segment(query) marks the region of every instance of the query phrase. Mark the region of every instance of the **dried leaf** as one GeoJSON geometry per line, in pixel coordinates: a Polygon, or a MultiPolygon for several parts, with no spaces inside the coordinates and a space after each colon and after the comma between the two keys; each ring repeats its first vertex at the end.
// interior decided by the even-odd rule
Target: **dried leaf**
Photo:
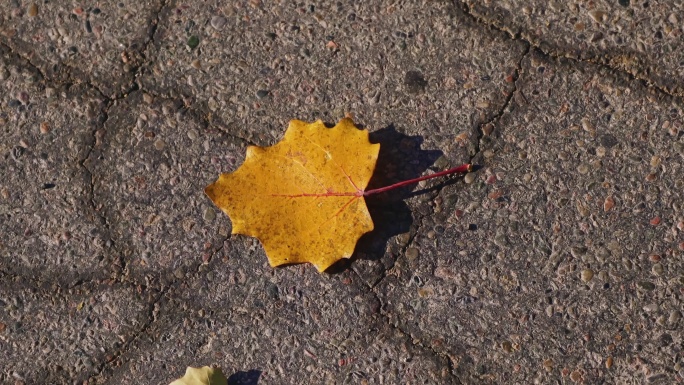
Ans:
{"type": "Polygon", "coordinates": [[[206,366],[199,368],[187,367],[185,375],[181,378],[174,381],[169,385],[227,385],[227,380],[220,369],[216,369],[206,366]]]}
{"type": "Polygon", "coordinates": [[[359,237],[373,229],[373,223],[363,198],[365,189],[373,173],[380,146],[369,142],[367,130],[358,130],[351,119],[345,118],[330,130],[320,121],[309,124],[298,120],[291,121],[283,139],[274,146],[264,148],[251,145],[247,150],[245,162],[233,173],[222,174],[216,182],[208,186],[205,191],[212,201],[230,217],[233,225],[232,233],[257,237],[263,244],[271,266],[308,262],[313,264],[321,272],[340,259],[351,257],[359,237]]]}
{"type": "Polygon", "coordinates": [[[283,139],[276,145],[264,148],[252,146],[248,147],[245,162],[235,172],[220,175],[218,180],[205,189],[206,195],[231,218],[233,224],[232,233],[249,235],[261,239],[271,266],[296,263],[311,262],[321,272],[340,259],[351,257],[359,237],[374,228],[363,197],[381,193],[432,178],[473,171],[472,164],[465,164],[443,171],[370,190],[365,189],[374,171],[380,145],[369,143],[367,131],[357,129],[350,118],[345,118],[330,130],[320,121],[309,124],[298,120],[291,121],[283,139]]]}

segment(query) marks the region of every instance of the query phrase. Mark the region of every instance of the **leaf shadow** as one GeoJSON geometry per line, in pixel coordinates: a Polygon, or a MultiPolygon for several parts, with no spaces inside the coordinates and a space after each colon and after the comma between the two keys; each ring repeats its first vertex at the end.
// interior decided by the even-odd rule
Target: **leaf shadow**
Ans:
{"type": "MultiPolygon", "coordinates": [[[[393,265],[393,260],[381,261],[386,255],[387,243],[392,237],[409,232],[413,223],[413,214],[404,200],[420,193],[427,192],[435,188],[412,192],[416,185],[414,184],[364,198],[375,226],[374,230],[362,236],[357,243],[355,252],[351,259],[344,259],[336,263],[325,271],[334,274],[345,272],[356,260],[372,261],[373,270],[385,270],[393,265]]],[[[397,131],[393,124],[384,128],[370,133],[370,141],[381,145],[376,167],[368,186],[367,190],[386,186],[406,180],[419,177],[443,155],[442,151],[436,150],[421,150],[424,139],[420,136],[409,136],[397,131]]]]}
{"type": "Polygon", "coordinates": [[[231,375],[227,380],[227,385],[257,385],[259,381],[262,371],[253,369],[248,371],[239,371],[231,375]]]}

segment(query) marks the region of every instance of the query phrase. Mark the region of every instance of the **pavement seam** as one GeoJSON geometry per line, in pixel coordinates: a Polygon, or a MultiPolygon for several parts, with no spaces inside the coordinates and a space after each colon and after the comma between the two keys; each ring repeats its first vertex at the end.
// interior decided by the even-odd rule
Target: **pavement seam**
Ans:
{"type": "MultiPolygon", "coordinates": [[[[122,253],[117,248],[112,236],[110,222],[104,212],[99,210],[95,197],[95,191],[94,174],[87,165],[88,161],[94,150],[97,142],[97,131],[105,126],[109,118],[109,110],[117,101],[127,99],[130,93],[138,89],[136,79],[145,63],[142,63],[134,69],[133,79],[129,89],[109,97],[90,79],[84,82],[74,82],[71,73],[72,68],[65,64],[65,68],[69,70],[66,82],[48,76],[28,58],[22,55],[4,42],[0,42],[0,45],[12,54],[24,61],[27,65],[40,74],[46,84],[65,86],[68,88],[75,84],[82,84],[98,93],[104,105],[101,109],[102,119],[90,132],[90,145],[84,157],[78,161],[79,166],[84,169],[89,179],[88,192],[88,201],[94,211],[100,218],[109,240],[113,244],[108,248],[119,255],[118,274],[112,279],[133,287],[140,287],[137,283],[125,277],[126,264],[122,253]]],[[[147,320],[143,326],[124,342],[121,348],[103,360],[94,374],[90,376],[88,381],[101,376],[110,364],[114,362],[127,351],[131,344],[147,331],[156,320],[157,305],[172,286],[179,281],[175,280],[169,284],[160,288],[159,295],[148,305],[147,320]]],[[[154,39],[163,9],[168,5],[168,1],[163,1],[157,12],[150,28],[145,46],[140,52],[144,60],[149,46],[154,43],[154,39]]],[[[20,277],[39,284],[38,286],[42,288],[49,283],[32,277],[20,277]]],[[[79,286],[95,280],[80,281],[70,287],[79,286]]],[[[206,128],[209,124],[205,119],[201,119],[202,115],[197,113],[206,128]]],[[[4,278],[15,276],[2,271],[0,271],[4,278]]],[[[213,253],[211,258],[223,248],[223,241],[220,247],[213,253]]],[[[195,271],[199,272],[200,266],[195,271]]],[[[45,292],[50,291],[46,287],[45,292]]]]}
{"type": "MultiPolygon", "coordinates": [[[[83,158],[78,160],[78,165],[84,169],[89,179],[88,194],[89,196],[87,200],[95,213],[100,217],[109,237],[110,231],[107,219],[97,208],[94,199],[94,192],[93,175],[91,171],[85,164],[94,148],[96,131],[103,126],[107,119],[107,110],[114,101],[108,97],[96,86],[88,82],[79,83],[75,83],[68,81],[65,82],[48,76],[28,58],[22,55],[4,42],[0,42],[0,47],[6,49],[10,55],[14,55],[18,59],[22,61],[32,70],[40,74],[42,83],[46,86],[54,86],[63,87],[67,90],[75,85],[81,84],[85,87],[93,90],[100,95],[105,106],[99,110],[103,115],[103,120],[95,125],[94,129],[90,130],[91,138],[91,144],[87,150],[83,158]]],[[[0,271],[4,275],[13,279],[20,278],[36,283],[40,291],[47,285],[61,284],[58,282],[42,280],[34,276],[26,276],[0,271]]],[[[97,282],[103,280],[99,278],[93,278],[88,280],[80,280],[69,285],[68,288],[80,286],[89,282],[97,282]]],[[[51,290],[45,288],[46,293],[51,290]]]]}
{"type": "MultiPolygon", "coordinates": [[[[129,338],[122,344],[120,349],[109,355],[106,355],[104,359],[100,364],[93,375],[91,375],[85,383],[91,383],[91,379],[96,382],[97,377],[110,377],[103,374],[110,366],[109,364],[115,363],[121,356],[127,352],[129,347],[142,335],[148,330],[157,319],[156,315],[159,311],[157,306],[164,296],[176,282],[175,281],[160,289],[159,293],[155,299],[149,303],[146,316],[147,318],[146,322],[129,338]]],[[[104,379],[105,383],[109,379],[104,379]]]]}
{"type": "MultiPolygon", "coordinates": [[[[506,98],[502,106],[496,114],[492,117],[478,126],[478,134],[476,141],[475,154],[470,159],[469,163],[473,163],[475,159],[482,151],[482,141],[484,137],[484,127],[490,124],[493,124],[502,118],[509,108],[513,100],[514,95],[518,90],[518,81],[520,78],[522,70],[522,64],[525,58],[530,54],[532,46],[526,42],[526,48],[518,61],[514,74],[512,75],[513,79],[513,88],[506,98]]],[[[441,193],[441,188],[439,192],[441,193]]]]}
{"type": "Polygon", "coordinates": [[[201,273],[202,267],[203,266],[208,265],[214,258],[217,254],[223,250],[225,246],[225,242],[230,238],[230,235],[226,235],[221,241],[221,245],[208,257],[206,261],[204,261],[197,266],[195,270],[194,275],[197,275],[201,273]]]}
{"type": "MultiPolygon", "coordinates": [[[[43,72],[40,67],[32,62],[30,58],[24,55],[19,51],[14,49],[12,46],[0,41],[0,45],[11,53],[27,63],[30,68],[38,72],[41,76],[46,84],[49,84],[55,86],[64,86],[69,87],[73,85],[82,84],[95,90],[104,98],[107,100],[117,99],[121,96],[108,97],[97,85],[93,84],[92,79],[88,79],[84,81],[75,81],[72,72],[75,68],[65,63],[61,63],[67,71],[65,79],[61,79],[50,76],[43,72]]],[[[123,91],[122,95],[126,93],[123,91]]]]}
{"type": "MultiPolygon", "coordinates": [[[[94,89],[104,98],[109,102],[124,99],[132,92],[139,88],[136,81],[140,74],[141,69],[148,63],[147,52],[150,46],[155,42],[155,38],[158,27],[161,20],[161,14],[168,5],[171,0],[162,0],[159,8],[155,10],[153,18],[147,32],[143,47],[136,52],[142,56],[142,62],[131,69],[132,80],[127,89],[109,96],[96,84],[92,78],[86,76],[87,74],[79,73],[87,79],[80,81],[76,75],[72,72],[80,70],[65,62],[59,62],[67,70],[65,75],[64,80],[49,76],[45,73],[26,56],[5,42],[0,41],[0,46],[28,63],[30,67],[38,72],[46,82],[55,85],[62,85],[83,84],[94,89]]],[[[126,53],[125,49],[122,53],[126,53]]]]}
{"type": "MultiPolygon", "coordinates": [[[[195,268],[189,267],[190,276],[182,279],[177,278],[165,285],[163,283],[159,290],[159,294],[148,306],[148,311],[147,322],[127,340],[122,344],[120,348],[101,363],[96,373],[91,376],[88,381],[95,378],[103,376],[104,371],[107,370],[110,364],[116,364],[117,359],[126,354],[132,344],[149,330],[156,320],[155,314],[162,309],[154,309],[169,291],[173,288],[182,280],[194,277],[201,273],[202,267],[214,258],[224,247],[224,243],[230,236],[226,236],[221,242],[221,245],[213,252],[206,262],[199,263],[195,268]]],[[[141,284],[125,275],[125,261],[122,257],[122,267],[121,275],[117,277],[119,282],[136,287],[144,287],[145,290],[154,288],[141,284]]]]}
{"type": "MultiPolygon", "coordinates": [[[[102,109],[103,121],[91,132],[92,138],[92,143],[85,157],[78,162],[86,171],[90,179],[89,193],[90,197],[89,201],[93,209],[103,221],[103,225],[107,232],[109,239],[112,243],[111,248],[120,255],[118,266],[120,271],[116,278],[120,281],[135,284],[135,282],[131,281],[125,277],[127,265],[123,255],[122,251],[116,248],[117,243],[112,237],[110,222],[106,215],[102,210],[98,209],[98,205],[105,206],[95,200],[95,193],[94,172],[86,165],[94,150],[96,144],[96,140],[95,136],[98,129],[104,128],[109,118],[109,110],[117,101],[126,99],[129,94],[124,95],[119,99],[110,99],[100,93],[105,100],[106,106],[102,109]]],[[[209,129],[211,125],[204,115],[191,107],[185,106],[186,110],[192,114],[199,122],[203,129],[209,129]]],[[[219,128],[220,132],[238,140],[250,143],[246,139],[232,134],[219,128]]],[[[166,98],[150,93],[153,97],[158,98],[163,101],[170,100],[177,100],[177,98],[166,98]]],[[[212,254],[212,259],[214,254],[222,249],[223,245],[212,254]]],[[[222,241],[226,241],[227,237],[222,241]]]]}
{"type": "Polygon", "coordinates": [[[156,41],[156,37],[159,25],[162,21],[161,16],[164,10],[169,4],[170,0],[162,0],[160,7],[156,11],[150,26],[148,28],[147,38],[142,49],[138,52],[142,57],[142,61],[140,64],[133,68],[133,83],[137,85],[137,79],[141,74],[141,70],[148,64],[156,60],[149,59],[148,52],[150,48],[156,41]]]}
{"type": "MultiPolygon", "coordinates": [[[[522,64],[525,58],[530,54],[532,47],[528,42],[525,49],[518,60],[515,71],[513,75],[513,88],[496,114],[486,121],[478,125],[478,135],[476,139],[476,145],[474,153],[470,158],[469,163],[473,163],[482,150],[482,140],[484,133],[483,129],[486,125],[495,123],[507,112],[518,89],[517,83],[520,78],[522,70],[522,64]]],[[[391,327],[410,337],[413,345],[418,346],[425,350],[432,352],[435,356],[445,358],[448,363],[450,374],[460,381],[456,374],[456,370],[453,360],[448,354],[438,352],[422,341],[411,333],[404,330],[398,325],[393,324],[388,314],[383,308],[383,302],[377,292],[377,287],[387,276],[392,267],[384,270],[380,278],[373,284],[366,284],[370,291],[381,304],[380,313],[391,327]]],[[[397,259],[402,258],[408,248],[412,247],[420,230],[424,225],[425,219],[430,215],[422,215],[416,219],[420,222],[415,231],[410,237],[406,245],[402,247],[397,259]]],[[[433,198],[439,196],[447,183],[440,183],[435,192],[433,198]]],[[[359,278],[363,282],[362,278],[355,270],[351,269],[359,278]]]]}
{"type": "Polygon", "coordinates": [[[398,325],[394,324],[385,310],[383,310],[383,302],[377,293],[374,289],[376,285],[370,285],[364,281],[364,280],[354,269],[350,269],[358,279],[364,285],[369,287],[368,293],[373,295],[376,300],[381,304],[379,313],[379,316],[383,318],[389,327],[400,332],[408,338],[413,346],[417,347],[426,352],[429,353],[434,357],[443,358],[447,363],[450,375],[460,382],[460,380],[456,375],[452,360],[446,354],[438,352],[424,343],[412,334],[404,330],[398,325]]]}
{"type": "MultiPolygon", "coordinates": [[[[372,284],[365,283],[361,276],[353,269],[351,269],[358,278],[368,286],[368,291],[374,295],[381,305],[380,313],[390,327],[399,331],[410,338],[412,344],[432,353],[436,357],[441,357],[445,359],[448,364],[450,374],[457,380],[460,381],[456,374],[454,363],[452,359],[448,354],[438,352],[409,332],[405,331],[398,325],[393,324],[388,314],[382,307],[384,302],[377,293],[377,288],[382,281],[387,277],[388,273],[394,266],[383,270],[382,275],[372,284]]],[[[478,133],[474,155],[470,157],[469,163],[473,163],[481,152],[482,142],[484,135],[483,129],[486,125],[491,124],[499,120],[506,112],[512,102],[514,96],[518,89],[517,83],[520,77],[522,69],[522,62],[528,56],[531,51],[531,46],[528,42],[524,51],[518,60],[517,64],[513,77],[513,88],[496,114],[486,121],[478,125],[478,133]]],[[[422,215],[416,219],[419,223],[416,227],[415,231],[411,234],[407,243],[403,246],[398,254],[397,259],[402,258],[408,248],[412,247],[420,230],[424,225],[425,219],[430,215],[422,215]]],[[[447,183],[440,183],[435,192],[433,198],[439,196],[447,183]]]]}
{"type": "Polygon", "coordinates": [[[502,32],[509,36],[512,40],[524,42],[539,51],[542,55],[556,59],[566,59],[578,63],[588,63],[609,71],[626,75],[631,80],[637,80],[645,83],[647,87],[655,90],[663,94],[673,97],[684,97],[684,94],[669,90],[654,83],[649,79],[636,72],[631,72],[628,70],[612,66],[603,62],[596,58],[582,58],[575,56],[558,48],[556,53],[548,52],[541,48],[540,44],[536,43],[523,32],[515,32],[504,26],[498,24],[493,20],[488,20],[475,14],[467,3],[461,0],[454,0],[455,5],[459,6],[463,13],[469,17],[478,24],[486,26],[494,30],[502,32]]]}
{"type": "MultiPolygon", "coordinates": [[[[512,77],[513,81],[513,89],[509,92],[500,109],[489,119],[482,123],[478,124],[476,141],[473,155],[469,159],[468,163],[475,166],[484,167],[484,164],[475,164],[476,160],[482,151],[482,141],[484,137],[484,127],[488,125],[493,124],[500,120],[510,107],[514,96],[518,89],[517,83],[521,75],[523,61],[530,53],[532,47],[527,43],[525,51],[521,54],[512,77]]],[[[434,198],[440,195],[443,190],[449,183],[446,181],[435,186],[434,198]]],[[[404,251],[410,247],[415,239],[415,235],[410,238],[410,239],[404,251]]],[[[427,217],[429,215],[422,215],[421,221],[427,217]]],[[[454,176],[458,178],[462,176],[454,176]]],[[[422,221],[420,227],[422,226],[422,221]]]]}
{"type": "MultiPolygon", "coordinates": [[[[95,136],[98,129],[104,128],[109,118],[109,110],[118,101],[128,98],[129,94],[127,93],[115,99],[109,98],[92,85],[90,85],[93,89],[97,90],[106,103],[102,111],[103,119],[91,133],[92,137],[92,143],[86,155],[79,163],[86,171],[90,179],[90,202],[93,208],[103,220],[112,244],[111,249],[118,253],[120,257],[118,274],[114,279],[122,283],[136,287],[141,286],[138,282],[126,276],[126,264],[122,253],[116,247],[116,243],[111,237],[111,231],[110,222],[105,214],[97,209],[98,205],[95,198],[95,184],[93,178],[95,174],[87,165],[96,145],[96,140],[95,136]]],[[[157,296],[148,306],[147,322],[128,339],[114,352],[99,365],[97,371],[88,380],[103,376],[106,370],[116,363],[117,359],[125,354],[133,343],[147,332],[156,320],[155,313],[158,311],[156,307],[170,289],[177,285],[181,279],[175,279],[166,285],[162,285],[157,296]]],[[[199,112],[189,107],[185,108],[198,120],[203,128],[208,129],[210,125],[209,121],[199,112]]],[[[229,234],[223,238],[220,245],[211,255],[207,262],[212,260],[224,247],[224,243],[229,238],[229,234]]],[[[194,268],[189,268],[193,276],[199,274],[204,263],[200,263],[194,268]]],[[[178,98],[166,98],[151,94],[156,98],[163,100],[175,100],[178,98]]],[[[242,138],[230,134],[222,130],[218,130],[240,140],[247,141],[242,138]]],[[[146,290],[152,288],[146,285],[146,290]]]]}
{"type": "Polygon", "coordinates": [[[99,209],[95,197],[95,185],[94,174],[86,164],[94,150],[97,142],[97,130],[104,128],[109,118],[108,110],[114,104],[114,100],[108,98],[100,92],[101,96],[105,97],[105,106],[101,109],[102,120],[91,132],[91,145],[84,157],[79,161],[79,165],[84,169],[88,176],[89,180],[89,189],[88,194],[90,203],[94,212],[100,217],[102,225],[106,231],[108,240],[111,244],[108,248],[119,255],[117,267],[118,267],[117,278],[122,277],[125,269],[125,261],[122,252],[117,248],[117,244],[112,238],[112,232],[109,219],[104,211],[99,209]]]}
{"type": "MultiPolygon", "coordinates": [[[[531,47],[528,43],[525,50],[518,59],[515,71],[513,75],[513,81],[514,87],[507,96],[501,108],[488,120],[478,125],[477,135],[474,153],[470,158],[469,163],[473,164],[478,156],[481,152],[482,142],[484,135],[483,129],[486,125],[495,123],[504,115],[512,102],[514,96],[518,89],[517,84],[521,73],[523,60],[531,53],[531,47]]],[[[429,215],[422,215],[415,219],[420,222],[413,234],[411,234],[405,246],[402,247],[397,259],[404,255],[407,249],[412,246],[420,228],[423,226],[425,218],[429,215]]],[[[377,279],[374,283],[368,285],[370,290],[374,290],[381,282],[386,277],[388,272],[393,266],[383,270],[381,277],[377,279]]],[[[448,186],[448,182],[440,182],[433,191],[433,199],[440,195],[444,187],[448,186]]]]}
{"type": "MultiPolygon", "coordinates": [[[[420,339],[409,332],[404,330],[397,324],[392,323],[388,313],[383,309],[385,302],[381,299],[376,290],[381,282],[383,280],[387,277],[388,273],[394,266],[384,270],[382,276],[373,285],[369,285],[369,293],[372,293],[381,305],[380,308],[380,314],[386,321],[389,326],[410,337],[412,345],[421,347],[423,349],[431,352],[434,356],[446,358],[447,363],[448,362],[449,371],[455,378],[455,368],[450,358],[446,354],[438,352],[421,341],[420,339]]],[[[402,247],[401,251],[397,257],[397,259],[404,257],[406,250],[412,246],[419,232],[419,230],[424,224],[424,220],[429,215],[422,215],[420,218],[420,222],[415,231],[410,237],[406,245],[402,247]]],[[[354,271],[357,276],[359,275],[354,271]]]]}
{"type": "Polygon", "coordinates": [[[4,42],[0,41],[0,46],[8,51],[13,55],[14,55],[27,63],[29,67],[34,70],[40,74],[44,81],[46,81],[50,78],[45,75],[40,68],[31,62],[30,58],[24,56],[17,52],[10,46],[4,42]]]}
{"type": "MultiPolygon", "coordinates": [[[[162,308],[156,309],[156,308],[166,294],[179,284],[181,280],[194,278],[201,273],[202,267],[208,264],[218,253],[224,249],[225,245],[225,241],[229,239],[230,235],[226,235],[221,242],[221,245],[213,252],[208,260],[197,265],[194,269],[190,269],[192,272],[189,277],[174,279],[166,285],[162,285],[157,296],[148,306],[147,322],[126,341],[117,351],[102,362],[96,373],[90,376],[89,380],[104,376],[103,372],[109,368],[113,370],[115,368],[108,364],[116,364],[118,359],[128,352],[133,343],[147,332],[157,319],[156,315],[162,308]]],[[[143,286],[122,275],[121,281],[134,287],[143,286]]],[[[144,286],[144,291],[150,287],[144,286]]]]}
{"type": "Polygon", "coordinates": [[[144,46],[137,53],[142,56],[142,62],[131,69],[132,77],[131,83],[126,90],[108,97],[98,86],[93,83],[92,78],[83,83],[95,89],[96,89],[107,102],[107,110],[112,106],[115,101],[126,99],[130,93],[137,91],[139,87],[136,81],[142,69],[148,61],[147,52],[150,46],[154,43],[156,34],[161,18],[161,13],[168,4],[170,0],[165,0],[161,2],[160,7],[154,12],[154,16],[148,29],[146,38],[143,44],[144,46]]]}
{"type": "MultiPolygon", "coordinates": [[[[88,201],[94,211],[100,218],[109,240],[113,244],[109,248],[120,255],[118,266],[119,270],[116,279],[122,282],[127,281],[123,276],[126,266],[122,253],[116,247],[116,243],[112,238],[110,223],[104,212],[98,210],[95,195],[94,174],[87,165],[89,159],[95,147],[97,141],[96,137],[97,131],[105,126],[109,118],[109,109],[114,105],[116,101],[128,98],[129,94],[137,90],[138,86],[136,82],[140,70],[145,64],[146,52],[154,41],[157,29],[163,9],[168,5],[169,1],[164,0],[156,11],[148,32],[144,47],[139,51],[143,58],[143,63],[133,69],[133,79],[127,90],[117,94],[109,96],[90,79],[80,82],[72,79],[72,67],[67,64],[63,63],[68,72],[65,81],[49,76],[45,73],[27,57],[23,55],[4,42],[0,42],[0,46],[23,61],[32,69],[39,73],[46,85],[63,86],[67,88],[80,84],[97,92],[103,100],[104,106],[100,111],[103,118],[91,132],[90,145],[84,157],[78,161],[80,167],[84,169],[89,179],[88,194],[88,201]]],[[[86,283],[86,281],[78,281],[77,286],[86,283]]],[[[39,280],[35,282],[46,283],[39,280]]]]}
{"type": "MultiPolygon", "coordinates": [[[[147,322],[126,341],[120,346],[122,347],[105,359],[98,368],[96,373],[89,377],[88,381],[104,376],[104,371],[108,369],[109,364],[116,364],[118,359],[128,352],[132,344],[143,335],[147,332],[157,319],[156,315],[162,308],[157,309],[157,306],[166,294],[174,288],[182,279],[175,279],[161,288],[156,298],[148,305],[147,318],[147,322]]],[[[196,276],[201,273],[202,266],[207,265],[224,247],[225,240],[229,238],[227,235],[219,247],[213,252],[207,262],[201,263],[195,268],[191,278],[196,276]]],[[[137,284],[124,277],[121,282],[137,287],[137,284]]],[[[150,289],[147,286],[144,290],[150,289]]],[[[113,370],[114,366],[109,368],[113,370]]]]}
{"type": "Polygon", "coordinates": [[[226,129],[221,123],[214,123],[210,117],[211,113],[209,113],[200,108],[195,107],[187,102],[182,96],[166,96],[148,89],[142,88],[141,91],[150,95],[156,99],[164,101],[171,101],[180,99],[183,100],[184,106],[183,108],[197,118],[201,124],[203,129],[209,130],[208,129],[213,128],[217,130],[231,138],[233,138],[242,142],[246,145],[257,145],[249,139],[236,134],[226,129]]]}
{"type": "Polygon", "coordinates": [[[112,106],[115,101],[126,99],[130,93],[139,90],[139,86],[136,80],[140,75],[140,71],[149,61],[147,56],[147,52],[150,46],[154,43],[159,24],[161,20],[161,14],[170,1],[168,0],[163,0],[159,8],[155,10],[153,19],[148,27],[147,35],[142,48],[137,52],[142,58],[142,62],[131,69],[132,77],[131,83],[128,87],[128,89],[112,96],[107,96],[100,88],[93,84],[92,79],[88,79],[87,84],[97,90],[108,102],[107,110],[112,106]]]}

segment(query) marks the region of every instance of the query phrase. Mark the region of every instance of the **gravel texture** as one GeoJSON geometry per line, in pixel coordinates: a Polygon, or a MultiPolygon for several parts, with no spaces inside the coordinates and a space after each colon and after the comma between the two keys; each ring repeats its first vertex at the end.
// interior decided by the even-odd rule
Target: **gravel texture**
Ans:
{"type": "Polygon", "coordinates": [[[219,365],[232,384],[488,384],[571,383],[670,384],[684,381],[682,354],[682,295],[684,291],[683,131],[681,9],[678,3],[628,1],[556,4],[442,1],[300,2],[105,2],[89,4],[11,0],[0,5],[0,328],[0,384],[166,384],[183,375],[187,366],[219,365]],[[310,265],[269,268],[262,246],[252,238],[230,235],[231,221],[204,196],[204,187],[243,162],[246,146],[276,144],[291,119],[334,123],[349,113],[382,147],[370,189],[469,162],[479,165],[476,172],[442,181],[433,180],[366,199],[377,229],[360,239],[353,260],[343,260],[321,275],[310,265]]]}
{"type": "Polygon", "coordinates": [[[2,356],[3,383],[25,384],[66,383],[81,383],[97,373],[114,352],[125,347],[127,340],[149,321],[148,304],[154,300],[146,290],[137,290],[133,286],[112,282],[93,282],[68,288],[56,285],[38,285],[22,278],[4,279],[0,285],[0,306],[4,309],[0,314],[0,325],[2,356]]]}
{"type": "MultiPolygon", "coordinates": [[[[141,87],[159,95],[186,98],[205,113],[208,121],[232,134],[260,145],[272,144],[279,139],[288,121],[294,118],[311,121],[320,119],[333,124],[347,113],[352,113],[356,121],[375,131],[393,124],[404,133],[421,134],[430,129],[431,135],[422,135],[433,145],[438,137],[454,138],[465,133],[464,142],[475,142],[477,127],[494,116],[514,87],[509,79],[527,45],[509,41],[504,33],[473,34],[475,22],[447,1],[416,4],[412,2],[363,2],[358,4],[328,3],[295,6],[286,2],[269,7],[257,1],[242,5],[209,5],[205,7],[187,6],[179,2],[170,2],[162,13],[166,22],[161,24],[148,55],[156,59],[144,67],[141,87]],[[210,23],[217,14],[226,19],[225,25],[217,31],[210,23]],[[474,52],[487,53],[487,60],[478,60],[474,52]],[[188,44],[195,38],[200,42],[194,49],[188,44]]],[[[464,150],[451,149],[454,160],[465,161],[470,154],[464,150]]]]}
{"type": "Polygon", "coordinates": [[[0,232],[3,236],[0,242],[0,271],[47,281],[54,279],[67,284],[82,280],[107,277],[117,271],[117,257],[111,251],[111,242],[103,219],[92,205],[92,189],[89,172],[81,165],[93,145],[93,133],[103,119],[103,100],[94,90],[81,86],[65,87],[48,84],[35,69],[12,53],[0,49],[2,63],[0,74],[4,79],[0,84],[2,99],[0,107],[0,150],[2,157],[0,164],[0,232]]]}
{"type": "Polygon", "coordinates": [[[93,173],[94,204],[101,208],[109,224],[112,240],[120,253],[125,276],[132,276],[135,282],[155,285],[185,278],[186,274],[196,270],[198,265],[209,259],[230,232],[230,222],[216,215],[221,212],[203,194],[204,187],[212,182],[222,170],[231,169],[241,163],[244,157],[244,141],[226,135],[214,127],[209,127],[187,109],[181,100],[168,100],[156,98],[138,90],[109,108],[109,117],[103,128],[95,133],[96,141],[85,164],[93,173]]]}
{"type": "Polygon", "coordinates": [[[52,81],[58,83],[82,82],[92,84],[108,97],[113,97],[130,89],[136,70],[145,60],[145,50],[156,28],[162,1],[113,1],[90,3],[55,1],[50,2],[9,0],[0,5],[0,44],[10,47],[15,52],[28,60],[52,81]]]}
{"type": "Polygon", "coordinates": [[[524,59],[515,95],[491,134],[482,138],[480,163],[485,164],[470,184],[460,183],[444,188],[434,202],[451,193],[460,194],[455,204],[437,204],[432,214],[426,216],[409,248],[375,289],[392,323],[450,357],[459,376],[494,383],[560,383],[577,371],[577,383],[650,383],[660,377],[665,384],[681,379],[679,359],[683,279],[682,234],[676,227],[683,215],[682,186],[682,143],[680,131],[667,128],[682,119],[681,101],[654,92],[625,76],[613,74],[595,66],[554,60],[534,52],[524,59]]]}
{"type": "Polygon", "coordinates": [[[628,0],[606,1],[516,1],[512,0],[496,1],[480,1],[466,0],[457,2],[479,19],[511,34],[524,39],[548,53],[558,56],[575,58],[609,66],[631,74],[669,92],[684,96],[684,3],[676,0],[662,1],[642,1],[628,0]]]}
{"type": "Polygon", "coordinates": [[[133,383],[138,380],[147,383],[167,383],[184,372],[186,366],[215,364],[222,367],[227,376],[252,371],[258,371],[259,383],[340,383],[392,384],[397,383],[459,383],[449,370],[448,360],[418,345],[407,335],[389,325],[381,313],[379,300],[351,270],[333,275],[312,274],[311,266],[304,265],[274,269],[268,266],[263,250],[256,240],[243,237],[234,241],[230,239],[212,262],[202,266],[199,273],[168,291],[154,313],[155,321],[145,335],[134,342],[130,350],[115,363],[118,368],[104,376],[112,383],[133,383]]]}

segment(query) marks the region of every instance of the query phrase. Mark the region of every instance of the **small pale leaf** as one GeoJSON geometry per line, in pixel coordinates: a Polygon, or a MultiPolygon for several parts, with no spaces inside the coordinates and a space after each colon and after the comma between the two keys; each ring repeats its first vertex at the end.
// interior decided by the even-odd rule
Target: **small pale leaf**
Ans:
{"type": "Polygon", "coordinates": [[[169,385],[227,385],[227,380],[221,370],[205,366],[200,368],[187,367],[185,375],[181,378],[174,381],[169,385]]]}

